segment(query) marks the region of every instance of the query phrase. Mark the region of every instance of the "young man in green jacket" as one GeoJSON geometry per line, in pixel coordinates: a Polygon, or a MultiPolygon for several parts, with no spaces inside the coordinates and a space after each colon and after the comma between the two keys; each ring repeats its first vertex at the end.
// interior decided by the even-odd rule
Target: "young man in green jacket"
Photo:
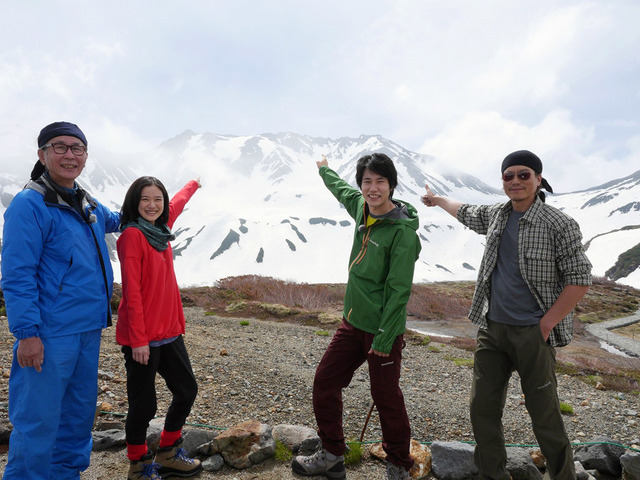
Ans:
{"type": "Polygon", "coordinates": [[[346,449],[342,426],[342,389],[348,386],[356,369],[368,361],[372,397],[379,413],[383,435],[383,448],[387,454],[387,479],[399,479],[410,478],[408,472],[413,464],[410,454],[410,425],[399,383],[407,304],[411,291],[415,263],[422,247],[416,232],[419,224],[416,209],[410,204],[391,199],[397,183],[397,173],[393,162],[387,155],[375,153],[361,158],[357,162],[356,181],[361,190],[352,187],[329,168],[326,158],[318,162],[319,173],[328,189],[347,210],[357,223],[350,258],[349,275],[344,302],[343,320],[317,368],[313,390],[313,403],[322,449],[310,456],[297,456],[292,463],[293,471],[303,476],[322,475],[332,479],[346,479],[343,455],[346,449]]]}

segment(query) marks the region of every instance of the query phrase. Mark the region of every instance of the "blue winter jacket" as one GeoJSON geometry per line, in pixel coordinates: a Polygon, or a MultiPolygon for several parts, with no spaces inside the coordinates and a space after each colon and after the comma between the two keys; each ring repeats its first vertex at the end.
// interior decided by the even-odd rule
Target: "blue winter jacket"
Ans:
{"type": "Polygon", "coordinates": [[[112,293],[113,274],[104,234],[117,231],[121,213],[112,212],[79,188],[85,219],[56,192],[45,174],[38,180],[29,182],[23,191],[17,194],[5,212],[4,219],[1,272],[1,285],[4,295],[10,331],[18,340],[35,336],[43,338],[74,334],[103,328],[111,324],[110,298],[112,293]]]}

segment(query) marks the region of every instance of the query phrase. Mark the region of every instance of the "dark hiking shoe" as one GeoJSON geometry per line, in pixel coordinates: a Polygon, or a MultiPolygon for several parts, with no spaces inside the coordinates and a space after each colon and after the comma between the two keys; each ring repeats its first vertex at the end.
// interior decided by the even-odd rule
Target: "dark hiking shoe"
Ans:
{"type": "Polygon", "coordinates": [[[386,480],[401,480],[410,479],[409,472],[402,467],[393,464],[387,461],[386,472],[386,480]]]}
{"type": "Polygon", "coordinates": [[[333,480],[342,480],[346,479],[346,470],[344,466],[344,456],[337,456],[332,455],[322,448],[315,453],[309,456],[297,456],[292,462],[292,471],[297,474],[307,476],[322,475],[333,480]],[[328,460],[327,453],[336,459],[334,460],[328,460]]]}

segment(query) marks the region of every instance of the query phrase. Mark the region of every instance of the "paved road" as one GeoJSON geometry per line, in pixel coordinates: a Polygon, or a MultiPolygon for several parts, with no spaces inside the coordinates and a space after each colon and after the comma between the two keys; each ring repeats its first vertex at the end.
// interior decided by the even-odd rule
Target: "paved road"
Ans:
{"type": "Polygon", "coordinates": [[[620,335],[613,332],[610,330],[632,324],[640,321],[640,309],[634,315],[605,322],[594,324],[590,324],[586,326],[587,331],[595,336],[621,350],[631,356],[636,357],[640,357],[640,340],[636,340],[632,338],[620,335]]]}

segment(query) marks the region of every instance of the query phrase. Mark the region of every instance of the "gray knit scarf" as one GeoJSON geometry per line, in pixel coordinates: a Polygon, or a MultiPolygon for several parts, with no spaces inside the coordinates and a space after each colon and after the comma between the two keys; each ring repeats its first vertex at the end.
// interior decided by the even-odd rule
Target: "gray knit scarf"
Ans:
{"type": "Polygon", "coordinates": [[[175,240],[175,236],[166,224],[159,227],[147,221],[142,217],[138,217],[137,221],[128,223],[120,228],[123,232],[126,228],[133,227],[139,229],[144,235],[151,246],[160,252],[166,250],[169,245],[169,241],[175,240]]]}

